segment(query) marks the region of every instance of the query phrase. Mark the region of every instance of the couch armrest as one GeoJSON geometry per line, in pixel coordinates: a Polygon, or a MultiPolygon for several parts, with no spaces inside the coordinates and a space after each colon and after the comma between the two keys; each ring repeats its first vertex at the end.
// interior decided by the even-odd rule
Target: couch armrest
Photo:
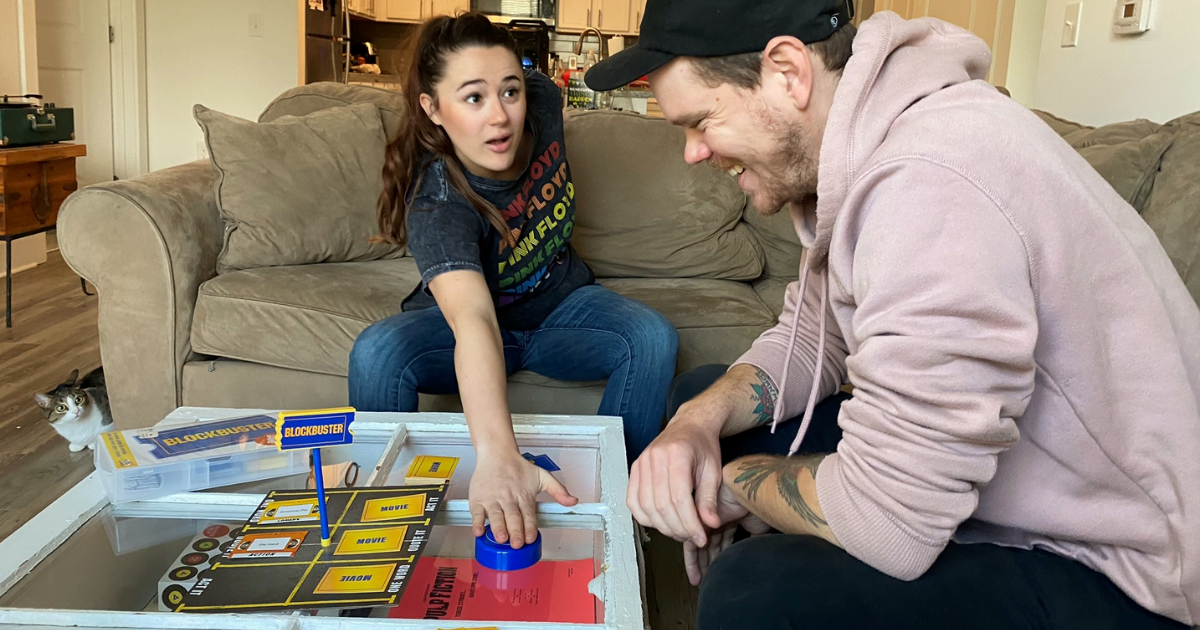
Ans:
{"type": "Polygon", "coordinates": [[[58,221],[58,238],[62,255],[70,267],[98,288],[100,349],[116,427],[120,429],[141,428],[157,422],[181,403],[181,367],[191,356],[190,332],[199,285],[216,274],[216,262],[222,243],[222,224],[215,198],[215,174],[207,160],[161,170],[134,179],[90,186],[73,194],[63,203],[58,221]]]}

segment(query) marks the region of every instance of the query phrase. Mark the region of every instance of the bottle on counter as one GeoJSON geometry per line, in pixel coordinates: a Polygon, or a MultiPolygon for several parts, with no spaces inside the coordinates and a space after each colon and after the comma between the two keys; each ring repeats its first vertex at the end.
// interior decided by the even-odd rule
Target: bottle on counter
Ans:
{"type": "MultiPolygon", "coordinates": [[[[603,91],[599,92],[593,91],[589,89],[589,95],[591,102],[589,109],[611,109],[613,97],[612,92],[603,91]]],[[[600,61],[599,55],[588,49],[586,57],[585,72],[600,61]]]]}
{"type": "Polygon", "coordinates": [[[551,62],[550,75],[552,79],[561,91],[561,97],[564,104],[569,103],[567,88],[567,83],[564,77],[565,70],[561,59],[555,54],[551,56],[551,62]]]}
{"type": "Polygon", "coordinates": [[[594,93],[586,84],[584,80],[588,66],[586,62],[582,68],[577,68],[578,63],[573,57],[572,64],[572,68],[569,72],[568,87],[568,102],[569,106],[581,109],[595,109],[594,97],[594,93]]]}

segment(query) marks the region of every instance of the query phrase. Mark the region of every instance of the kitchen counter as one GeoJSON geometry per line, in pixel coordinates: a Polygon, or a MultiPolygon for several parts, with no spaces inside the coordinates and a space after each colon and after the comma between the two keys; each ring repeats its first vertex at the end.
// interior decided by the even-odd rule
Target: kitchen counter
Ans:
{"type": "Polygon", "coordinates": [[[350,72],[348,76],[349,84],[366,85],[377,88],[400,92],[402,87],[401,78],[399,75],[384,74],[380,75],[350,72]]]}

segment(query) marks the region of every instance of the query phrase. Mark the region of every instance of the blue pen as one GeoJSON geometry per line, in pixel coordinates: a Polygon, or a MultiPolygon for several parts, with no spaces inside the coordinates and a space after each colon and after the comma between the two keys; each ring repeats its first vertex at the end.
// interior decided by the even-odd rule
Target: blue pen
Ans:
{"type": "Polygon", "coordinates": [[[323,547],[327,547],[331,544],[325,493],[324,488],[322,466],[320,452],[321,448],[313,448],[312,452],[315,480],[319,503],[318,507],[320,520],[322,538],[321,543],[323,547]]]}

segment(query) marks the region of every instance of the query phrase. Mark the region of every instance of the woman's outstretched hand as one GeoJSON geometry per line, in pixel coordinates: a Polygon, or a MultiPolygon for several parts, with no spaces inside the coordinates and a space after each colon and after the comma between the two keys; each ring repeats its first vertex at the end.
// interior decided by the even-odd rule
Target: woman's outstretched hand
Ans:
{"type": "Polygon", "coordinates": [[[540,492],[546,492],[561,505],[572,506],[578,502],[559,481],[548,472],[527,460],[514,450],[502,453],[479,455],[469,489],[469,508],[472,515],[473,534],[477,537],[483,535],[485,518],[490,524],[493,536],[497,542],[508,543],[515,549],[534,542],[538,535],[536,498],[540,492]]]}

